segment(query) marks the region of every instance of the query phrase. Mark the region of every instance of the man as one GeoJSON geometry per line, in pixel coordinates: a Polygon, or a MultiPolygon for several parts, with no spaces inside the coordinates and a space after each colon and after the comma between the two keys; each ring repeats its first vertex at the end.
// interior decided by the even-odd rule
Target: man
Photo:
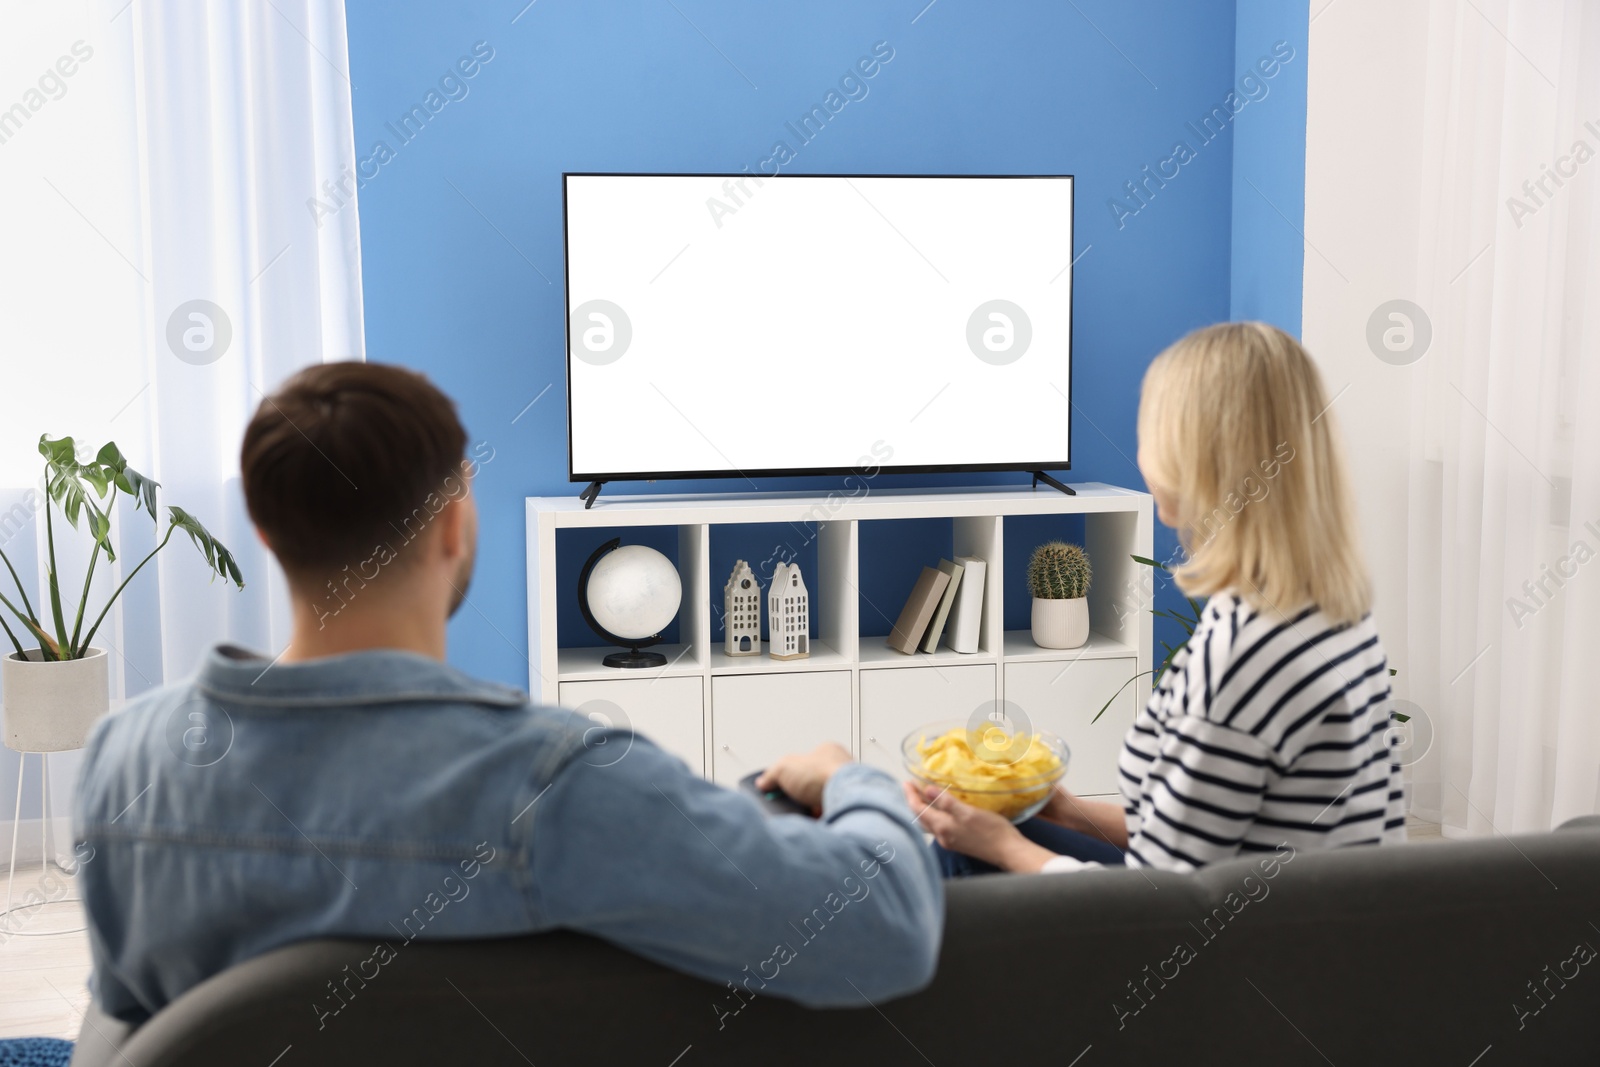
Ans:
{"type": "Polygon", "coordinates": [[[938,870],[897,784],[833,744],[777,763],[768,778],[821,818],[767,818],[753,800],[704,781],[650,742],[467,676],[445,665],[446,621],[463,601],[473,566],[477,524],[465,435],[451,401],[418,374],[382,365],[343,362],[304,369],[261,404],[245,433],[240,468],[249,515],[286,574],[294,613],[291,643],[275,661],[224,644],[210,652],[194,678],[142,697],[101,723],[88,745],[76,799],[76,834],[95,856],[80,875],[94,959],[94,992],[103,1011],[133,1021],[147,1017],[207,977],[288,942],[320,936],[371,937],[392,955],[413,939],[506,936],[562,927],[591,933],[655,961],[716,982],[818,1006],[856,1005],[913,991],[932,979],[944,908],[938,870]]]}

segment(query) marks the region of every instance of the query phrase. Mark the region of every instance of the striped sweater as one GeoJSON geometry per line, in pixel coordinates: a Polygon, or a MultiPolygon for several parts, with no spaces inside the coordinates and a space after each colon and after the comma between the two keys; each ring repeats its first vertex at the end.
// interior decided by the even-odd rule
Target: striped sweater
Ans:
{"type": "Polygon", "coordinates": [[[1272,851],[1285,842],[1297,850],[1400,841],[1405,837],[1401,772],[1386,744],[1390,691],[1387,662],[1370,615],[1351,626],[1335,627],[1314,607],[1287,617],[1257,611],[1232,595],[1212,597],[1192,638],[1178,653],[1128,735],[1118,765],[1129,837],[1128,864],[1186,871],[1245,852],[1272,851]]]}

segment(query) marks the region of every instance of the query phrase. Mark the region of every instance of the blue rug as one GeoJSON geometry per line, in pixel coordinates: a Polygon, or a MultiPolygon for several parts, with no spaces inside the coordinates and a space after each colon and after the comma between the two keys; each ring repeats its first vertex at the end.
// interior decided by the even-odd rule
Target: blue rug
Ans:
{"type": "Polygon", "coordinates": [[[0,1067],[68,1067],[73,1050],[73,1043],[51,1038],[23,1038],[19,1039],[0,1039],[0,1067]]]}

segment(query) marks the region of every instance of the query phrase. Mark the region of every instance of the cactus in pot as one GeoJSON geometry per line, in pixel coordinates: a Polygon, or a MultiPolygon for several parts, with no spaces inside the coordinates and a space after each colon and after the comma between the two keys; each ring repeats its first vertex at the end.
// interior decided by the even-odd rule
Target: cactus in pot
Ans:
{"type": "Polygon", "coordinates": [[[1028,569],[1028,578],[1031,592],[1035,598],[1055,600],[1080,599],[1087,595],[1092,573],[1088,558],[1080,546],[1058,541],[1051,541],[1038,546],[1033,552],[1028,569]]]}
{"type": "Polygon", "coordinates": [[[1045,648],[1060,649],[1078,648],[1085,643],[1089,634],[1087,598],[1093,570],[1081,546],[1053,540],[1040,545],[1033,551],[1028,568],[1028,580],[1032,598],[1032,635],[1035,643],[1045,648]]]}

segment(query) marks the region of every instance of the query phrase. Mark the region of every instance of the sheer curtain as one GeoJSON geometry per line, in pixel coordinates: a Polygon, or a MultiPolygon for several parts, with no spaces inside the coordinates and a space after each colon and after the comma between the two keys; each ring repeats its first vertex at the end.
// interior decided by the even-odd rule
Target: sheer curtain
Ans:
{"type": "Polygon", "coordinates": [[[1429,15],[1418,255],[1421,303],[1431,315],[1436,356],[1420,363],[1410,430],[1409,633],[1419,703],[1435,708],[1436,751],[1417,767],[1417,807],[1442,820],[1446,833],[1539,830],[1600,808],[1600,704],[1592,687],[1593,660],[1600,638],[1600,302],[1596,194],[1600,147],[1600,9],[1593,4],[1518,0],[1466,4],[1434,0],[1429,15]]]}
{"type": "MultiPolygon", "coordinates": [[[[9,10],[0,66],[14,74],[0,100],[0,187],[9,209],[0,280],[6,306],[0,317],[0,541],[37,603],[43,545],[38,437],[69,435],[92,448],[114,439],[133,466],[161,482],[158,515],[171,503],[191,512],[236,554],[247,584],[242,592],[217,581],[180,534],[131,585],[94,642],[110,649],[113,698],[129,696],[189,673],[206,647],[223,638],[269,650],[285,643],[288,623],[280,577],[248,525],[238,484],[237,449],[244,424],[266,390],[306,363],[363,357],[355,168],[343,0],[210,0],[90,0],[9,10]]],[[[102,601],[155,542],[158,527],[123,504],[117,513],[118,565],[99,569],[89,604],[102,601]]],[[[86,535],[64,537],[57,523],[57,551],[65,584],[79,580],[87,558],[86,535]]],[[[0,752],[0,796],[10,797],[17,759],[0,752]]],[[[63,800],[73,759],[51,760],[63,800]]]]}

